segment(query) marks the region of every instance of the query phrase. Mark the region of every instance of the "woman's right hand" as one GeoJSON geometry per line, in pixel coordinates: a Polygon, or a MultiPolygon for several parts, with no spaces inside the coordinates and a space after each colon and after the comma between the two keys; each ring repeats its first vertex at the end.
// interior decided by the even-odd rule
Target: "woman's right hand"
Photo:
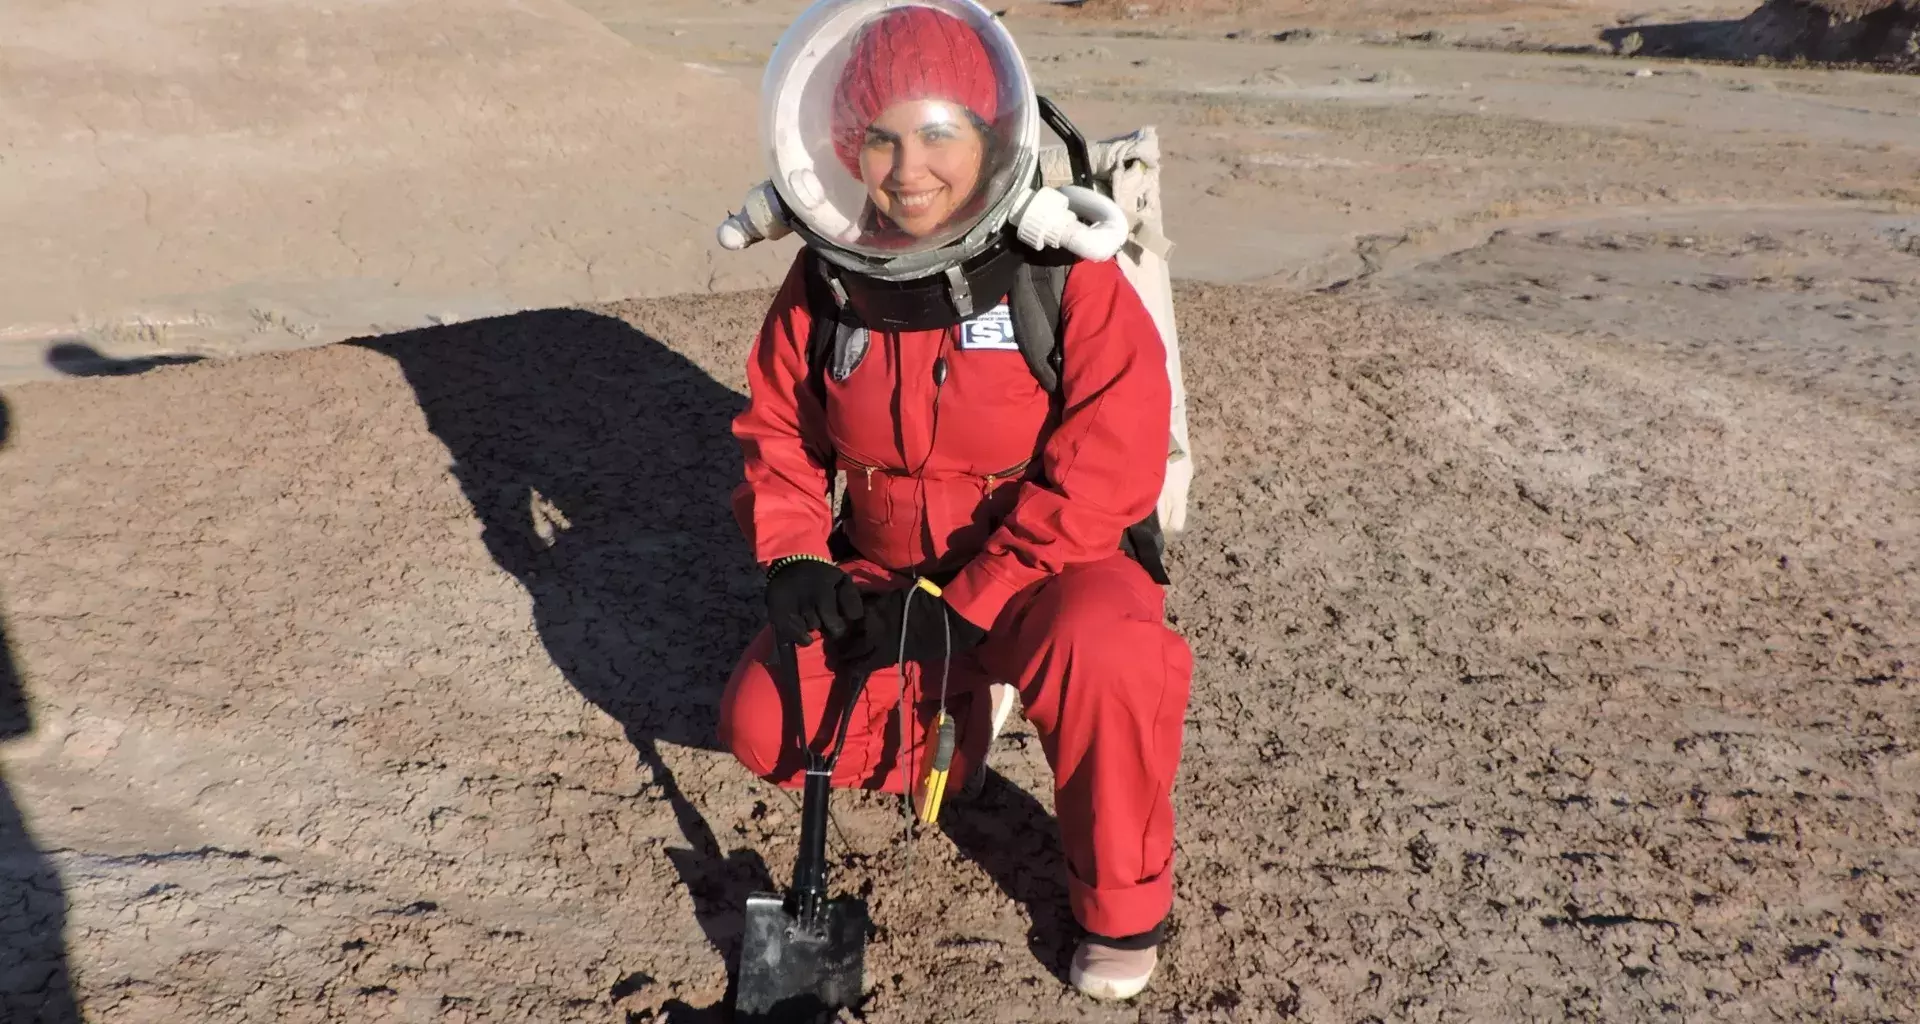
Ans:
{"type": "Polygon", "coordinates": [[[832,562],[808,558],[788,562],[771,573],[766,588],[768,620],[777,641],[809,646],[815,633],[820,632],[833,639],[840,639],[864,614],[863,599],[852,578],[832,562]]]}

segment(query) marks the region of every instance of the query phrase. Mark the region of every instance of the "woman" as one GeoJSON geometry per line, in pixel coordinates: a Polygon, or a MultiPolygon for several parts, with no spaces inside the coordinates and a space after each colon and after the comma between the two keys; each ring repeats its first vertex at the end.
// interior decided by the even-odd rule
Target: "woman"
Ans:
{"type": "MultiPolygon", "coordinates": [[[[1164,596],[1142,567],[1119,550],[1123,531],[1153,511],[1163,477],[1171,398],[1162,343],[1143,304],[1113,261],[1074,263],[1062,296],[1060,389],[1049,396],[994,319],[1003,309],[928,329],[872,332],[850,350],[843,345],[820,391],[806,383],[812,318],[803,257],[780,288],[749,359],[750,403],[734,424],[745,457],[745,480],[735,494],[735,514],[767,576],[768,627],[740,660],[722,700],[721,739],[752,772],[794,786],[804,767],[799,732],[815,738],[846,702],[849,681],[867,674],[832,782],[902,794],[923,784],[944,661],[953,654],[946,709],[959,724],[952,776],[966,780],[983,762],[991,736],[987,689],[995,678],[1015,685],[1052,768],[1072,909],[1087,934],[1073,958],[1072,983],[1096,998],[1130,998],[1147,984],[1172,903],[1173,786],[1192,662],[1187,645],[1164,624],[1164,596]],[[830,551],[829,474],[847,472],[846,540],[856,554],[836,564],[830,551]],[[768,669],[776,639],[803,643],[797,710],[768,669]],[[900,742],[902,693],[913,707],[900,742]],[[910,586],[925,577],[940,596],[910,586]]],[[[1023,102],[1024,71],[992,45],[993,21],[964,21],[952,5],[892,7],[859,29],[832,90],[833,154],[863,191],[856,232],[840,237],[865,252],[931,252],[972,230],[1006,187],[1009,112],[1023,102]]]]}
{"type": "Polygon", "coordinates": [[[866,186],[868,204],[861,241],[880,248],[899,248],[936,235],[949,225],[964,222],[965,211],[979,206],[992,139],[990,123],[998,116],[998,87],[984,49],[966,24],[928,8],[898,8],[867,28],[835,91],[834,140],[836,157],[866,186]],[[946,60],[901,57],[922,52],[922,48],[939,49],[946,60]]]}

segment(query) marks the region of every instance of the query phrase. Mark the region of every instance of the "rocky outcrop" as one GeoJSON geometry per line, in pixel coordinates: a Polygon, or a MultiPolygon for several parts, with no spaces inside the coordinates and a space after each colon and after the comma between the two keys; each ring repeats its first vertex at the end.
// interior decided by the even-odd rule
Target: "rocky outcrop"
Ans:
{"type": "Polygon", "coordinates": [[[1920,71],[1920,0],[1771,0],[1741,22],[1729,41],[1742,56],[1844,62],[1882,63],[1920,71]]]}

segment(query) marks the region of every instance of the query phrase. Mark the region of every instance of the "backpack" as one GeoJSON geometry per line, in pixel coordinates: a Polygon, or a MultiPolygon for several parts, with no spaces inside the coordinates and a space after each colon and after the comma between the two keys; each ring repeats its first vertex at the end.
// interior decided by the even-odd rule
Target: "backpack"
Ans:
{"type": "MultiPolygon", "coordinates": [[[[1151,126],[1088,147],[1094,187],[1116,200],[1127,215],[1132,235],[1115,259],[1145,305],[1162,337],[1173,398],[1166,475],[1155,510],[1125,531],[1120,546],[1161,586],[1170,582],[1164,566],[1166,538],[1183,533],[1193,468],[1167,258],[1173,247],[1161,231],[1158,137],[1151,126]]],[[[1062,299],[1072,257],[1050,251],[1043,257],[1026,260],[1015,275],[1007,300],[1014,339],[1031,373],[1046,393],[1057,396],[1062,362],[1059,334],[1062,299]]],[[[808,249],[805,276],[813,326],[807,342],[808,384],[824,400],[825,382],[844,333],[859,326],[836,299],[822,262],[808,249]]],[[[1040,170],[1046,186],[1072,183],[1076,177],[1066,147],[1047,147],[1040,151],[1040,170]]],[[[835,520],[846,514],[844,502],[835,520]]]]}

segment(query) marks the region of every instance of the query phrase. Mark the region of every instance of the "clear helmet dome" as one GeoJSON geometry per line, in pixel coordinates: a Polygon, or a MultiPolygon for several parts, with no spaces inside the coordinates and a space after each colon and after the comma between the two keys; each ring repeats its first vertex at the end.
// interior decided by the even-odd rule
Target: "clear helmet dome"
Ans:
{"type": "Polygon", "coordinates": [[[1023,60],[1006,29],[974,0],[818,0],[785,32],[769,62],[762,89],[761,129],[776,191],[810,240],[829,257],[888,278],[917,277],[963,260],[989,245],[1033,176],[1038,132],[1037,102],[1023,60]]]}

